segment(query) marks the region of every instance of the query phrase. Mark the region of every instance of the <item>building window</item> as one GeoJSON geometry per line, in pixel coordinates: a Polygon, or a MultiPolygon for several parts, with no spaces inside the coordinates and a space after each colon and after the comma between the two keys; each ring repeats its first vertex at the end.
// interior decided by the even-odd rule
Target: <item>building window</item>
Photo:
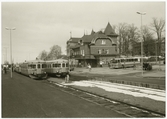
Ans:
{"type": "Polygon", "coordinates": [[[102,53],[105,54],[105,50],[103,49],[102,48],[102,53]]]}
{"type": "Polygon", "coordinates": [[[84,56],[84,50],[81,50],[81,55],[84,56]]]}
{"type": "Polygon", "coordinates": [[[102,40],[102,43],[103,45],[106,44],[106,40],[102,40]]]}
{"type": "Polygon", "coordinates": [[[81,52],[81,56],[82,54],[82,50],[80,50],[81,52]]]}
{"type": "Polygon", "coordinates": [[[106,53],[107,54],[109,54],[109,50],[107,48],[106,53]]]}
{"type": "Polygon", "coordinates": [[[98,54],[101,54],[101,50],[98,50],[98,54]]]}
{"type": "Polygon", "coordinates": [[[82,50],[83,54],[82,55],[84,56],[84,49],[83,52],[82,50]]]}

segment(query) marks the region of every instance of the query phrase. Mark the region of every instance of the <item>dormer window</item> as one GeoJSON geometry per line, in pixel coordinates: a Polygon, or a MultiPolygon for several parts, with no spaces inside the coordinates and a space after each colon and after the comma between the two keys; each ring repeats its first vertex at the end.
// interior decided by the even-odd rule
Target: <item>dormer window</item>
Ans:
{"type": "Polygon", "coordinates": [[[81,40],[79,41],[80,45],[83,45],[83,41],[81,40]]]}
{"type": "Polygon", "coordinates": [[[103,45],[106,44],[106,40],[102,40],[102,43],[103,45]]]}

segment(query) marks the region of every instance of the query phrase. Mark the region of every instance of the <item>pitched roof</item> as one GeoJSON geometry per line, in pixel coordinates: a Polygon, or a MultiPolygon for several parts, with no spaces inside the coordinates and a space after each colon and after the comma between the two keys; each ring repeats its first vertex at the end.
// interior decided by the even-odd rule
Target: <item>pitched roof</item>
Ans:
{"type": "Polygon", "coordinates": [[[68,43],[69,42],[78,43],[78,41],[82,38],[76,38],[72,37],[66,42],[68,43]]]}
{"type": "Polygon", "coordinates": [[[104,33],[107,35],[117,35],[112,27],[109,22],[108,23],[105,29],[104,33]]]}
{"type": "Polygon", "coordinates": [[[83,42],[91,42],[92,38],[93,40],[93,35],[85,35],[81,38],[83,42]]]}

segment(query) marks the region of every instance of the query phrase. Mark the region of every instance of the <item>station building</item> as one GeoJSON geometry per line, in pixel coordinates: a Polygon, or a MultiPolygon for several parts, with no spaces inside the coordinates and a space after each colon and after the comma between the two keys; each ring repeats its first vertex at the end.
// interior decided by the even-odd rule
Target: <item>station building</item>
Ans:
{"type": "Polygon", "coordinates": [[[99,63],[103,63],[103,65],[107,65],[110,60],[116,57],[118,57],[119,53],[118,48],[117,38],[118,36],[115,32],[110,23],[108,23],[104,31],[100,31],[96,32],[92,31],[90,35],[85,35],[85,34],[80,38],[71,37],[67,42],[67,56],[69,57],[69,61],[70,65],[75,66],[80,66],[85,67],[89,64],[93,67],[97,67],[101,64],[99,63]]]}

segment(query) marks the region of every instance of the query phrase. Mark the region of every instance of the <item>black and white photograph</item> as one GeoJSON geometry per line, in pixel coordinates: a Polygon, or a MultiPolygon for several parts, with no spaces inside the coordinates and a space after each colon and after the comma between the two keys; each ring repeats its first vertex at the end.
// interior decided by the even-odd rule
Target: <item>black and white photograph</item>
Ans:
{"type": "Polygon", "coordinates": [[[74,1],[68,0],[64,1],[22,1],[1,1],[1,118],[166,118],[166,47],[166,1],[162,0],[158,1],[95,1],[74,1]]]}

